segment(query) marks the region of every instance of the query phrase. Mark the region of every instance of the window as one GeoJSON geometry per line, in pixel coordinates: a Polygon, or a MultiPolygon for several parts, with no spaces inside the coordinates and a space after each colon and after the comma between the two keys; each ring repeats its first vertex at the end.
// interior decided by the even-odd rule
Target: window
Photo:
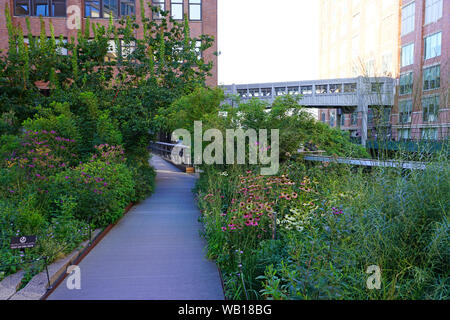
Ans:
{"type": "Polygon", "coordinates": [[[261,95],[264,97],[270,97],[272,94],[272,88],[261,88],[261,95]]]}
{"type": "Polygon", "coordinates": [[[357,120],[358,114],[357,112],[353,112],[351,115],[351,124],[352,126],[356,126],[357,124],[357,120]]]}
{"type": "Polygon", "coordinates": [[[100,1],[85,1],[85,13],[86,17],[97,18],[99,18],[101,13],[100,1]]]}
{"type": "Polygon", "coordinates": [[[443,33],[439,32],[425,38],[424,56],[424,60],[436,57],[441,55],[441,48],[442,34],[443,33]]]}
{"type": "Polygon", "coordinates": [[[315,86],[316,90],[316,94],[324,94],[328,93],[328,85],[317,85],[315,86]]]}
{"type": "Polygon", "coordinates": [[[415,18],[414,20],[415,12],[415,3],[413,2],[403,7],[401,15],[402,15],[401,22],[401,35],[405,35],[413,31],[414,31],[414,26],[415,18]]]}
{"type": "Polygon", "coordinates": [[[288,94],[291,95],[298,95],[299,93],[299,87],[288,87],[288,94]]]}
{"type": "Polygon", "coordinates": [[[383,117],[382,121],[384,125],[388,125],[390,123],[391,109],[392,108],[388,107],[383,109],[383,117]]]}
{"type": "Polygon", "coordinates": [[[247,89],[237,89],[237,92],[240,97],[244,98],[248,96],[247,89]]]}
{"type": "Polygon", "coordinates": [[[371,92],[374,93],[381,93],[382,91],[382,90],[384,83],[382,82],[377,82],[375,83],[371,83],[371,92]]]}
{"type": "Polygon", "coordinates": [[[398,129],[398,140],[407,140],[411,138],[411,129],[398,129]]]}
{"type": "Polygon", "coordinates": [[[171,15],[173,19],[178,20],[182,20],[184,15],[183,2],[183,0],[171,0],[171,15]]]}
{"type": "Polygon", "coordinates": [[[202,0],[189,0],[189,20],[196,21],[198,21],[202,20],[202,0]]]}
{"type": "Polygon", "coordinates": [[[400,84],[400,88],[399,89],[400,95],[410,94],[412,93],[413,81],[413,73],[411,72],[409,73],[400,75],[400,79],[399,80],[400,84]]]}
{"type": "Polygon", "coordinates": [[[427,24],[435,22],[442,17],[443,5],[443,1],[441,0],[426,0],[425,17],[425,24],[427,24]]]}
{"type": "Polygon", "coordinates": [[[123,0],[121,1],[120,2],[120,16],[128,16],[135,15],[135,9],[134,0],[123,0]]]}
{"type": "Polygon", "coordinates": [[[14,8],[15,12],[13,13],[17,16],[28,15],[30,15],[30,9],[29,0],[15,0],[15,4],[14,8]]]}
{"type": "Polygon", "coordinates": [[[324,124],[326,121],[326,117],[325,112],[322,112],[321,115],[321,120],[324,124]]]}
{"type": "MultiPolygon", "coordinates": [[[[67,45],[67,39],[64,39],[63,37],[62,42],[60,38],[55,38],[56,52],[57,54],[62,55],[66,55],[68,54],[68,50],[65,46],[67,45]]],[[[30,41],[28,37],[24,37],[24,43],[26,47],[28,47],[30,42],[30,41]]],[[[35,37],[34,40],[35,41],[38,43],[40,43],[40,39],[39,37],[35,37]]],[[[50,41],[51,37],[47,37],[47,41],[50,41]]]]}
{"type": "Polygon", "coordinates": [[[67,39],[63,39],[62,42],[59,38],[54,40],[57,46],[56,50],[59,55],[68,55],[68,50],[65,46],[67,43],[67,39]]]}
{"type": "Polygon", "coordinates": [[[345,126],[345,114],[342,114],[340,120],[340,126],[345,126]]]}
{"type": "Polygon", "coordinates": [[[302,86],[300,87],[300,91],[302,95],[311,95],[312,93],[312,87],[311,85],[309,86],[302,86]]]}
{"type": "Polygon", "coordinates": [[[399,123],[404,124],[409,123],[411,122],[412,106],[412,100],[404,100],[399,102],[399,123]]]}
{"type": "Polygon", "coordinates": [[[202,59],[203,58],[202,45],[202,41],[200,40],[196,40],[195,45],[195,51],[197,55],[198,60],[202,59]]]}
{"type": "Polygon", "coordinates": [[[136,49],[136,43],[133,41],[127,42],[123,40],[121,40],[120,43],[120,49],[121,57],[124,58],[128,58],[128,56],[132,54],[136,49]]]}
{"type": "Polygon", "coordinates": [[[423,129],[422,130],[422,139],[427,140],[438,140],[438,129],[436,128],[425,128],[423,129]]]}
{"type": "Polygon", "coordinates": [[[152,5],[156,7],[159,7],[159,12],[153,11],[153,19],[162,19],[163,17],[160,11],[165,11],[165,1],[163,0],[152,0],[152,5]]]}
{"type": "Polygon", "coordinates": [[[342,84],[331,84],[329,85],[330,93],[342,93],[342,84]]]}
{"type": "Polygon", "coordinates": [[[436,65],[428,68],[425,68],[423,74],[423,90],[431,90],[435,89],[440,88],[440,65],[436,65]]]}
{"type": "Polygon", "coordinates": [[[284,87],[276,87],[275,90],[275,95],[277,96],[281,96],[286,94],[286,88],[284,87]]]}
{"type": "Polygon", "coordinates": [[[92,18],[117,18],[121,16],[135,15],[135,5],[134,0],[98,0],[94,1],[90,0],[85,0],[85,16],[92,18]]]}
{"type": "Polygon", "coordinates": [[[413,64],[414,60],[414,43],[412,43],[408,45],[402,47],[401,54],[401,67],[404,67],[413,64]]]}
{"type": "Polygon", "coordinates": [[[104,18],[108,18],[112,17],[113,18],[117,18],[118,16],[118,4],[116,0],[103,0],[103,16],[104,18]]]}
{"type": "Polygon", "coordinates": [[[353,93],[357,91],[357,84],[355,83],[345,83],[344,86],[344,93],[353,93]]]}
{"type": "Polygon", "coordinates": [[[259,91],[259,89],[257,88],[252,88],[254,89],[249,89],[249,96],[252,97],[258,97],[260,96],[259,91]]]}
{"type": "Polygon", "coordinates": [[[41,16],[39,15],[46,16],[50,16],[50,7],[49,2],[51,1],[45,0],[34,0],[33,2],[32,0],[33,12],[35,16],[41,16]]]}
{"type": "Polygon", "coordinates": [[[14,0],[14,14],[18,16],[22,16],[26,15],[31,16],[40,16],[47,17],[51,16],[56,17],[62,17],[66,16],[66,0],[14,0]]]}
{"type": "Polygon", "coordinates": [[[335,117],[335,112],[330,112],[330,126],[333,127],[335,126],[335,121],[336,115],[335,117]]]}
{"type": "Polygon", "coordinates": [[[439,96],[433,96],[431,97],[427,97],[422,99],[423,120],[423,122],[435,122],[438,120],[439,100],[439,96]]]}
{"type": "Polygon", "coordinates": [[[65,17],[66,15],[66,1],[64,0],[55,0],[51,1],[51,12],[54,17],[65,17]]]}

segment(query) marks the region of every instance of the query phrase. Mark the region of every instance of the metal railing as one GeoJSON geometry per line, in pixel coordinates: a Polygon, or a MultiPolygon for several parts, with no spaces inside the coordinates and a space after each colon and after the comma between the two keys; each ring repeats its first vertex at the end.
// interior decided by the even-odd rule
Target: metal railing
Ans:
{"type": "Polygon", "coordinates": [[[151,142],[150,147],[152,153],[156,154],[176,164],[182,164],[188,167],[192,167],[191,152],[191,148],[187,146],[182,145],[181,143],[175,144],[160,142],[151,142]]]}

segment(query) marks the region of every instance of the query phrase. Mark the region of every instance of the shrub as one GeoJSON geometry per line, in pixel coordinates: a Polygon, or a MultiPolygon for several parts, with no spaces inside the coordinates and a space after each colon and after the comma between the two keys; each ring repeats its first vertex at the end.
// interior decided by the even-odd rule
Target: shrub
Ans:
{"type": "Polygon", "coordinates": [[[63,195],[71,197],[77,204],[74,215],[77,218],[90,223],[97,227],[103,227],[115,222],[122,216],[125,208],[135,198],[134,189],[134,182],[132,178],[132,174],[125,164],[119,163],[104,162],[100,160],[95,160],[92,162],[82,164],[73,169],[62,172],[56,175],[52,187],[52,196],[58,199],[63,195]]]}

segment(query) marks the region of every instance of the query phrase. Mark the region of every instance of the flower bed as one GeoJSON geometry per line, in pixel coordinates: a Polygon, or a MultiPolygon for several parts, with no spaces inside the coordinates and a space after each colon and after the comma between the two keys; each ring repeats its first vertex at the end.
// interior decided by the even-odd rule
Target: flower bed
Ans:
{"type": "Polygon", "coordinates": [[[197,185],[197,192],[208,245],[208,256],[216,261],[222,271],[227,297],[231,299],[413,299],[422,298],[441,299],[448,296],[448,270],[447,266],[448,252],[448,212],[449,172],[448,164],[438,163],[425,170],[412,172],[406,177],[396,170],[362,172],[340,165],[326,165],[307,167],[301,162],[290,161],[284,164],[278,176],[260,176],[247,169],[234,166],[205,168],[197,185]],[[372,265],[380,266],[381,272],[381,290],[370,290],[367,285],[367,268],[372,265]]]}

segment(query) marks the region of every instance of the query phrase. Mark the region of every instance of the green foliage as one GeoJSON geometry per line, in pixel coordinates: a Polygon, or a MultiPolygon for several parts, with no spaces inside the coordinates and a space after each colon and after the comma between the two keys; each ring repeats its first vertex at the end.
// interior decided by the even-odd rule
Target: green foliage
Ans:
{"type": "Polygon", "coordinates": [[[308,167],[301,161],[287,161],[282,167],[278,177],[262,178],[239,166],[215,167],[210,166],[202,174],[196,188],[205,228],[204,236],[207,240],[208,256],[216,260],[223,273],[227,296],[234,299],[446,299],[449,295],[449,272],[447,267],[449,256],[448,217],[449,207],[448,194],[450,190],[449,167],[446,161],[433,163],[425,170],[417,170],[406,173],[396,169],[379,169],[369,172],[340,165],[326,164],[308,167]],[[378,265],[381,269],[381,290],[370,290],[365,286],[368,276],[365,272],[369,265],[378,265]],[[276,224],[265,225],[262,218],[268,215],[267,209],[255,209],[258,202],[271,205],[276,215],[276,224]],[[245,226],[246,219],[253,219],[255,215],[260,217],[259,226],[245,226]],[[268,233],[254,236],[254,232],[260,227],[268,233]],[[246,280],[240,284],[240,276],[246,280]],[[242,207],[235,206],[244,203],[242,207]]]}
{"type": "Polygon", "coordinates": [[[194,121],[204,121],[206,126],[207,123],[218,117],[219,107],[220,103],[224,100],[224,92],[219,88],[212,89],[208,88],[197,88],[195,91],[174,101],[170,108],[160,109],[159,115],[164,118],[164,123],[169,130],[170,131],[180,128],[190,129],[193,132],[194,121]]]}
{"type": "Polygon", "coordinates": [[[65,195],[73,199],[77,205],[73,215],[78,219],[91,223],[97,227],[103,227],[115,222],[123,215],[123,210],[134,198],[134,184],[130,170],[122,163],[114,163],[95,160],[95,161],[80,165],[73,169],[60,173],[56,175],[50,192],[53,198],[58,199],[65,195]]]}
{"type": "Polygon", "coordinates": [[[149,164],[148,144],[152,137],[165,129],[158,114],[163,108],[167,108],[177,99],[192,92],[198,87],[203,87],[213,65],[199,55],[195,46],[198,40],[202,42],[200,52],[212,47],[213,38],[206,35],[191,39],[187,18],[184,22],[174,21],[167,12],[160,13],[166,18],[158,22],[143,16],[139,26],[135,17],[127,17],[105,26],[86,20],[84,29],[66,41],[55,33],[51,21],[40,18],[41,33],[37,36],[32,34],[30,21],[26,18],[26,29],[13,24],[8,5],[5,10],[9,49],[0,56],[0,221],[1,230],[0,267],[6,262],[8,266],[2,277],[23,268],[26,272],[24,283],[43,268],[43,264],[28,264],[24,261],[46,256],[52,261],[73,248],[86,238],[87,227],[103,227],[118,220],[129,202],[143,200],[153,191],[155,173],[149,164]],[[21,235],[25,233],[38,235],[38,247],[26,251],[22,258],[9,249],[4,240],[14,234],[21,235]],[[142,28],[144,37],[136,38],[142,28]],[[25,44],[25,35],[29,43],[25,44]]]}

